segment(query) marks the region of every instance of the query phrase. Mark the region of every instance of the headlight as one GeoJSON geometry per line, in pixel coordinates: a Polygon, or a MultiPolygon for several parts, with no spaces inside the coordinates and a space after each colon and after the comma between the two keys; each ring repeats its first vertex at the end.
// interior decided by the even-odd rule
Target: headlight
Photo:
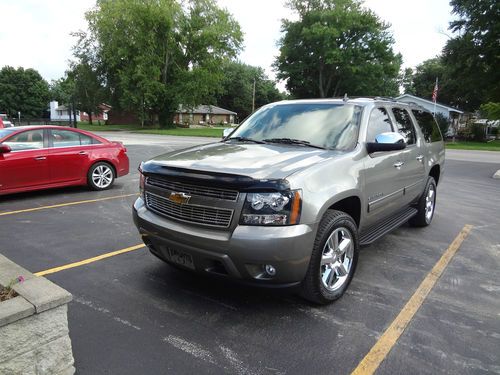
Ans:
{"type": "Polygon", "coordinates": [[[247,225],[291,225],[298,224],[300,220],[301,206],[302,201],[301,196],[301,190],[292,190],[294,191],[282,192],[256,193],[248,193],[243,208],[240,224],[247,225]]]}

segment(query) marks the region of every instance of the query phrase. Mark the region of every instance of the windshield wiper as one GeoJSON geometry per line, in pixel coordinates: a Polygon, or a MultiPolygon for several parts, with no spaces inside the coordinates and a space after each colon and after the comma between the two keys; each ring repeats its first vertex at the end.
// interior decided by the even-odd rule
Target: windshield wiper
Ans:
{"type": "Polygon", "coordinates": [[[259,144],[263,144],[267,142],[256,140],[251,138],[243,137],[232,137],[224,140],[225,141],[233,140],[243,142],[251,142],[259,144]]]}
{"type": "Polygon", "coordinates": [[[295,139],[287,138],[272,138],[270,139],[265,139],[264,142],[271,143],[293,144],[300,145],[321,149],[327,149],[324,147],[320,146],[311,144],[309,141],[295,139]]]}

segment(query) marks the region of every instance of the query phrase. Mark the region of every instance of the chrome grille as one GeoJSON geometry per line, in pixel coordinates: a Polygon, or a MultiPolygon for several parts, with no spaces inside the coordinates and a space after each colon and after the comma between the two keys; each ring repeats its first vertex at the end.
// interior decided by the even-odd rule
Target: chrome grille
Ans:
{"type": "Polygon", "coordinates": [[[166,198],[149,192],[145,193],[147,207],[161,215],[171,218],[177,219],[188,222],[207,225],[227,228],[230,224],[233,212],[232,210],[226,209],[221,209],[184,204],[180,204],[173,202],[166,198]]]}
{"type": "Polygon", "coordinates": [[[170,191],[179,192],[183,192],[192,195],[215,198],[223,200],[236,201],[238,196],[238,191],[231,190],[218,188],[207,187],[171,181],[155,177],[147,177],[146,183],[150,185],[166,189],[170,191]]]}

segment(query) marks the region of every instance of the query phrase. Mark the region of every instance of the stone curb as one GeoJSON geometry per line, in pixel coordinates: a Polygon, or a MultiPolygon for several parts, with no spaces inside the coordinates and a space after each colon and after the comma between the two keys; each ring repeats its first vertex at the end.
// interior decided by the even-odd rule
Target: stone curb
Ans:
{"type": "Polygon", "coordinates": [[[0,285],[6,286],[14,279],[22,275],[25,279],[22,283],[18,283],[13,286],[13,290],[18,294],[18,297],[0,303],[2,307],[0,310],[0,327],[35,314],[66,304],[72,300],[72,295],[67,291],[48,280],[42,277],[37,277],[27,270],[14,263],[4,256],[0,254],[0,285]]]}

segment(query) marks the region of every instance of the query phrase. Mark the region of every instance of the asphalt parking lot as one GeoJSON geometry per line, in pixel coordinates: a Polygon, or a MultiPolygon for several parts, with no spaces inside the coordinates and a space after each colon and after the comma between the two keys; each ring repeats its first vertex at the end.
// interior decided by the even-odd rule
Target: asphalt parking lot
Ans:
{"type": "Polygon", "coordinates": [[[432,226],[422,229],[402,227],[362,250],[356,274],[346,296],[330,306],[317,307],[304,302],[291,291],[261,290],[193,275],[176,270],[156,259],[143,246],[131,218],[131,206],[138,190],[137,167],[140,161],[173,149],[204,143],[208,139],[136,135],[112,133],[103,135],[109,139],[125,141],[131,163],[131,174],[117,180],[113,190],[92,193],[84,188],[70,188],[0,197],[0,253],[33,272],[48,271],[45,276],[73,294],[68,316],[77,374],[221,374],[348,374],[357,369],[359,374],[370,373],[359,365],[375,345],[380,348],[378,374],[500,374],[500,181],[490,178],[500,166],[500,155],[489,153],[476,157],[460,151],[450,152],[443,181],[439,184],[437,209],[432,226]],[[418,294],[420,284],[433,275],[438,280],[427,296],[422,294],[415,315],[409,314],[408,300],[418,294]],[[438,279],[433,269],[443,255],[451,254],[438,279]],[[402,313],[408,324],[405,330],[393,323],[402,313]],[[124,249],[120,254],[101,259],[95,257],[124,249]],[[384,332],[394,335],[397,330],[403,333],[390,342],[384,332]],[[70,265],[66,270],[55,267],[70,265]]]}

